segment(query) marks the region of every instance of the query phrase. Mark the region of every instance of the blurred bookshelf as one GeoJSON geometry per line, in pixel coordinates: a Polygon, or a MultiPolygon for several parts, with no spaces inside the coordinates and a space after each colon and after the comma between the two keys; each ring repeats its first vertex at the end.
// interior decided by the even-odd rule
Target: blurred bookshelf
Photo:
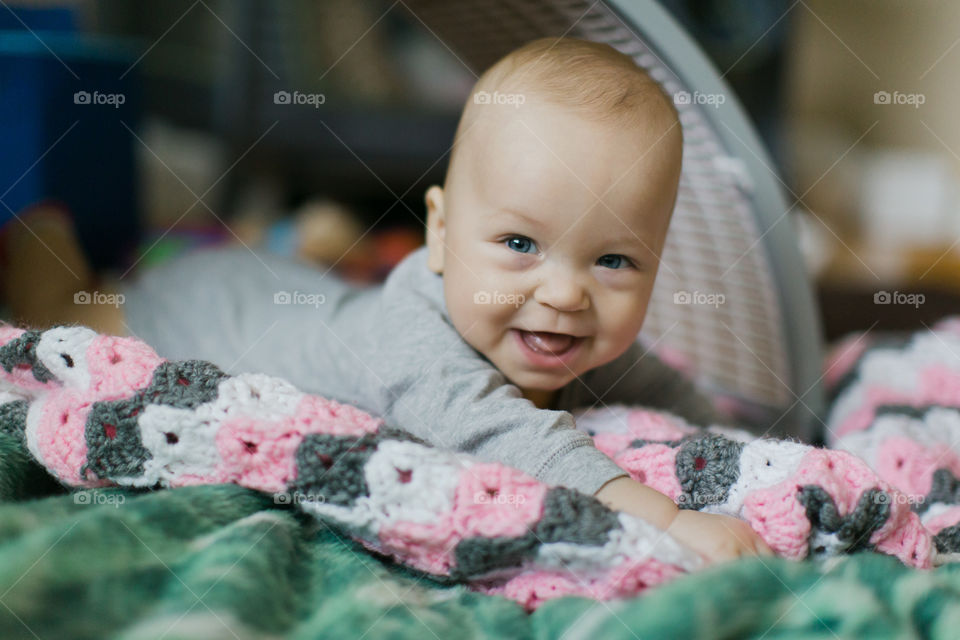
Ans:
{"type": "Polygon", "coordinates": [[[422,194],[428,185],[442,181],[462,102],[475,78],[444,47],[405,14],[403,6],[367,0],[329,0],[325,2],[246,0],[195,3],[185,0],[147,0],[131,4],[122,0],[97,0],[83,6],[85,21],[92,32],[141,38],[145,52],[136,66],[142,76],[145,115],[185,129],[209,133],[222,145],[223,171],[236,164],[223,179],[222,201],[215,205],[229,214],[243,186],[263,175],[281,179],[289,206],[306,197],[318,194],[350,205],[368,223],[419,225],[423,212],[422,194]],[[277,92],[322,97],[322,103],[300,104],[276,102],[277,92]]]}

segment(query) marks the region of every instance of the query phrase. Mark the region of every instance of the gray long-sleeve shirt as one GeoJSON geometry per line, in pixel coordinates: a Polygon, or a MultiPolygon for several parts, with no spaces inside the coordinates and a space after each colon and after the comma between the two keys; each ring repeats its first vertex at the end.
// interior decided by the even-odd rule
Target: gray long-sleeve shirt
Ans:
{"type": "Polygon", "coordinates": [[[609,480],[627,474],[594,446],[590,437],[575,428],[571,409],[627,403],[668,409],[698,425],[719,420],[713,406],[682,376],[635,343],[613,362],[591,370],[559,391],[555,410],[538,409],[491,363],[462,339],[451,323],[443,298],[443,278],[427,269],[425,247],[412,252],[391,273],[383,285],[356,287],[314,266],[241,247],[222,247],[197,251],[144,271],[134,280],[121,284],[127,328],[167,359],[207,359],[229,373],[260,372],[284,378],[302,390],[358,406],[439,447],[460,451],[518,468],[551,485],[563,485],[592,495],[609,480]]]}

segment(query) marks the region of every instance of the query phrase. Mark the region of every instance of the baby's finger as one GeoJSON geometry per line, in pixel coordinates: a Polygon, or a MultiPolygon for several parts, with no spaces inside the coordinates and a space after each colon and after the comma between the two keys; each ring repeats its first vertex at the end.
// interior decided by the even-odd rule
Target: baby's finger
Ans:
{"type": "Polygon", "coordinates": [[[774,556],[775,553],[762,539],[758,538],[756,547],[759,554],[766,556],[774,556]]]}

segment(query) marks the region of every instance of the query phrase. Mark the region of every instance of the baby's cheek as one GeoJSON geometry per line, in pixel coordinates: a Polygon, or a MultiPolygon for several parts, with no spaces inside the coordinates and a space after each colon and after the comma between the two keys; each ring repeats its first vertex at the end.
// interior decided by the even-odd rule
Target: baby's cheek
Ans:
{"type": "Polygon", "coordinates": [[[444,275],[444,289],[448,311],[455,322],[472,322],[490,306],[488,300],[492,299],[493,288],[485,284],[471,273],[461,274],[462,267],[458,269],[451,268],[444,275]]]}
{"type": "Polygon", "coordinates": [[[610,335],[609,333],[602,333],[593,338],[590,356],[590,368],[594,368],[610,362],[624,353],[634,341],[635,337],[610,335]]]}
{"type": "Polygon", "coordinates": [[[488,358],[492,356],[491,351],[497,346],[496,329],[500,324],[497,320],[489,318],[489,312],[484,310],[481,305],[476,305],[471,302],[457,306],[451,306],[448,301],[448,310],[453,324],[460,338],[473,348],[488,358]]]}

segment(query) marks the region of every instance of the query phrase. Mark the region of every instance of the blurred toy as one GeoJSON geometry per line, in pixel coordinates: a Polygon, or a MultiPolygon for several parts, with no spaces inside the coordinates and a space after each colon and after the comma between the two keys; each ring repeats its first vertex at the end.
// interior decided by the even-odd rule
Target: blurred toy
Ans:
{"type": "Polygon", "coordinates": [[[322,198],[307,201],[289,217],[283,217],[266,208],[247,208],[231,221],[231,227],[239,241],[250,246],[260,245],[271,252],[301,259],[320,265],[329,266],[341,277],[356,284],[368,284],[382,281],[402,258],[423,243],[423,232],[403,227],[395,227],[382,230],[365,230],[358,216],[346,206],[331,200],[322,198]]]}
{"type": "Polygon", "coordinates": [[[361,268],[370,261],[371,248],[369,234],[366,234],[357,216],[347,207],[326,199],[308,201],[293,214],[292,226],[295,233],[294,244],[294,253],[299,257],[319,264],[340,266],[348,272],[361,268]]]}

